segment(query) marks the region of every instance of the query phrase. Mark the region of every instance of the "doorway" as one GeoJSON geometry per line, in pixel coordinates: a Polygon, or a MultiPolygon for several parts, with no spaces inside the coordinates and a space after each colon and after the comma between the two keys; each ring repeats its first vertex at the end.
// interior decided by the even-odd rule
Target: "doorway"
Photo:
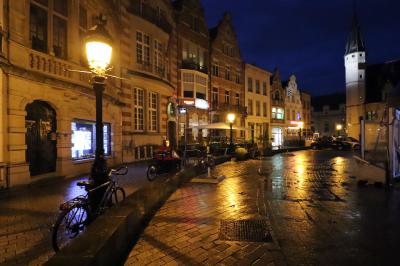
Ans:
{"type": "Polygon", "coordinates": [[[25,119],[26,123],[26,143],[27,147],[26,154],[26,159],[29,164],[30,175],[33,176],[56,171],[56,160],[57,156],[56,141],[56,112],[49,104],[43,101],[35,101],[32,103],[27,105],[26,109],[27,115],[25,119]]]}
{"type": "Polygon", "coordinates": [[[282,128],[278,127],[274,127],[273,129],[272,127],[272,136],[273,140],[272,143],[272,147],[277,148],[281,147],[283,143],[283,139],[282,128]]]}

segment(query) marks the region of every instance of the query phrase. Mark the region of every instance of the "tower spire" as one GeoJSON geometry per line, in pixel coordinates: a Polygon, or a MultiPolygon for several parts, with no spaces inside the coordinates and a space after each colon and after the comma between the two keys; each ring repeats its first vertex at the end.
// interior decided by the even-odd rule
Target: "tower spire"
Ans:
{"type": "Polygon", "coordinates": [[[365,47],[361,32],[359,23],[357,13],[355,6],[355,1],[354,3],[354,7],[352,23],[351,29],[349,34],[346,46],[346,50],[345,55],[360,51],[365,52],[365,47]]]}

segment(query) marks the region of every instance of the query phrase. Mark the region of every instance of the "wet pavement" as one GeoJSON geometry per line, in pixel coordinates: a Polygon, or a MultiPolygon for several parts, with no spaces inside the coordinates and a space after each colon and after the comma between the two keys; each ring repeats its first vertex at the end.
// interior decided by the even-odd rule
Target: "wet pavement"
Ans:
{"type": "MultiPolygon", "coordinates": [[[[128,256],[125,265],[398,265],[396,251],[400,238],[400,192],[396,190],[389,192],[373,186],[359,187],[354,176],[354,163],[351,152],[327,151],[303,151],[277,155],[260,161],[229,162],[219,166],[214,170],[214,175],[224,174],[227,178],[219,185],[190,183],[177,190],[155,215],[128,256]],[[223,237],[227,234],[220,225],[239,220],[264,221],[272,238],[266,238],[265,242],[229,241],[223,237]]],[[[249,228],[247,233],[256,232],[255,228],[249,228]]]]}
{"type": "MultiPolygon", "coordinates": [[[[51,227],[55,220],[58,214],[58,208],[61,203],[77,196],[85,193],[84,189],[76,186],[76,182],[87,179],[85,176],[80,178],[66,179],[55,178],[51,180],[41,181],[32,185],[8,190],[0,190],[0,265],[41,265],[49,259],[54,253],[51,246],[51,227]]],[[[128,195],[132,193],[148,182],[145,176],[146,168],[146,163],[130,165],[128,175],[118,177],[118,184],[123,187],[128,195]]]]}

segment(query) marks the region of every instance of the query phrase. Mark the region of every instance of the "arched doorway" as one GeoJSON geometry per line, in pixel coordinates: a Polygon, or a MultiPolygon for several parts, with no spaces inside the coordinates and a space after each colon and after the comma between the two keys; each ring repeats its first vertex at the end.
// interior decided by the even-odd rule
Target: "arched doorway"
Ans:
{"type": "Polygon", "coordinates": [[[25,119],[26,123],[26,143],[27,147],[26,154],[26,159],[29,164],[30,174],[33,176],[56,171],[56,160],[57,156],[56,143],[56,112],[49,104],[43,101],[35,101],[26,106],[27,115],[25,119]]]}

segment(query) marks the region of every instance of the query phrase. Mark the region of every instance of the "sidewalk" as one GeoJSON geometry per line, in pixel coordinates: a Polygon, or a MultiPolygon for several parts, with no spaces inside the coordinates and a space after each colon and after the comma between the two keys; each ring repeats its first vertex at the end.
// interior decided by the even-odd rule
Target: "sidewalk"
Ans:
{"type": "MultiPolygon", "coordinates": [[[[190,183],[177,190],[155,215],[141,237],[128,256],[125,265],[235,265],[286,265],[279,248],[272,239],[266,242],[225,241],[220,239],[220,223],[235,220],[258,220],[265,221],[268,229],[273,235],[266,212],[263,194],[263,182],[257,172],[261,161],[253,160],[245,163],[228,162],[222,165],[217,166],[213,172],[214,176],[225,175],[226,179],[221,184],[206,184],[190,183]]],[[[251,230],[244,233],[250,234],[251,230]]]]}
{"type": "MultiPolygon", "coordinates": [[[[64,201],[85,193],[84,190],[76,186],[76,182],[87,179],[87,177],[78,177],[80,178],[64,179],[58,178],[50,179],[29,185],[0,191],[0,265],[41,265],[49,259],[54,253],[51,246],[51,227],[55,220],[58,214],[58,207],[64,201]]],[[[128,175],[119,177],[118,182],[125,190],[128,196],[148,181],[145,176],[146,172],[146,163],[138,163],[130,165],[128,175]]]]}

